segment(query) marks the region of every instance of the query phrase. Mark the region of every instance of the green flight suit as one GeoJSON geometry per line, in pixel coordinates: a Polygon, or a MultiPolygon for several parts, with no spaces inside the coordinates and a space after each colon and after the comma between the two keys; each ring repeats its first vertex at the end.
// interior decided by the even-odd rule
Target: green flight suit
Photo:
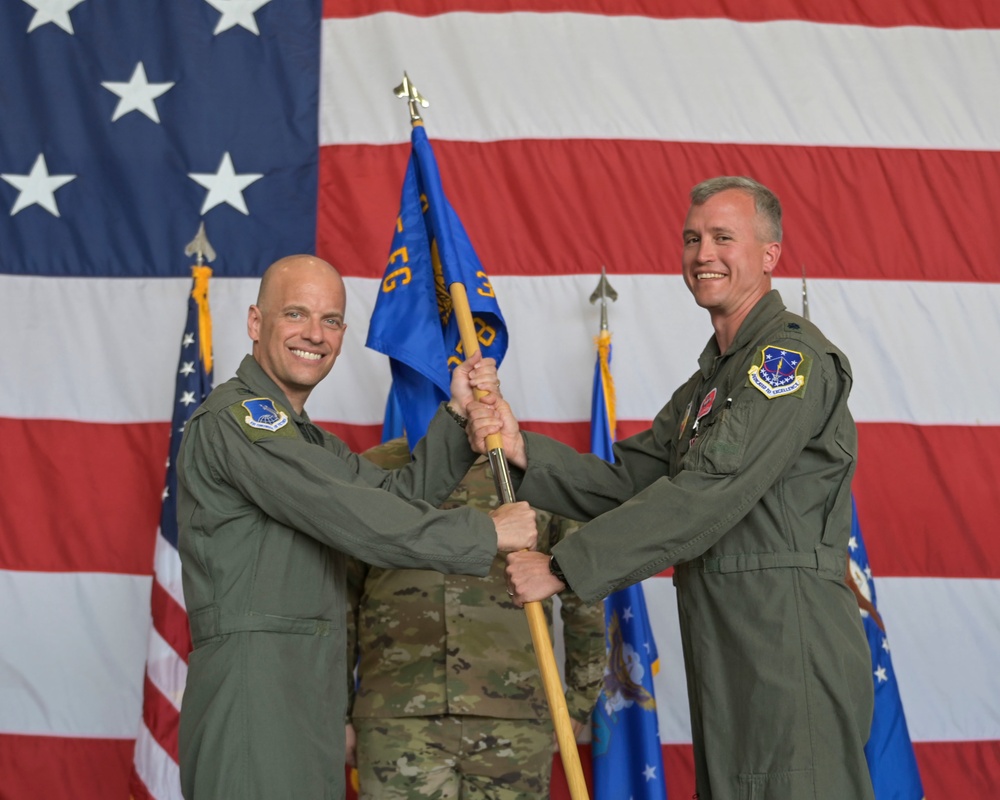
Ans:
{"type": "Polygon", "coordinates": [[[409,467],[387,472],[352,453],[343,442],[292,411],[287,399],[249,355],[233,379],[215,389],[187,424],[178,464],[178,516],[184,591],[194,645],[182,707],[179,746],[182,788],[187,800],[261,799],[338,800],[344,796],[344,723],[346,704],[345,574],[344,553],[384,567],[414,567],[486,575],[496,553],[496,528],[487,516],[471,509],[436,510],[475,460],[461,429],[444,411],[437,412],[409,467]]]}
{"type": "Polygon", "coordinates": [[[589,602],[674,565],[690,709],[699,800],[871,800],[873,794],[864,753],[874,705],[869,655],[855,598],[844,581],[851,516],[851,481],[857,449],[856,427],[846,405],[852,381],[848,360],[813,324],[787,311],[773,290],[749,314],[727,352],[721,355],[713,337],[699,359],[700,370],[675,393],[648,430],[616,445],[614,466],[533,434],[525,434],[529,467],[518,489],[518,498],[573,518],[594,520],[552,550],[573,591],[589,602]]]}

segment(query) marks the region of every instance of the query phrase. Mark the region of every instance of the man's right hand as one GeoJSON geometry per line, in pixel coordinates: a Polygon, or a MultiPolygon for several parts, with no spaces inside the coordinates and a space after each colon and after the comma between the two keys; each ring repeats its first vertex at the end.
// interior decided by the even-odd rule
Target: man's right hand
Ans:
{"type": "Polygon", "coordinates": [[[513,552],[507,555],[507,566],[505,570],[508,593],[516,606],[521,607],[527,602],[542,601],[567,588],[566,584],[554,575],[550,570],[551,556],[541,552],[513,552]]]}
{"type": "Polygon", "coordinates": [[[479,401],[474,401],[468,404],[466,414],[468,418],[467,433],[470,445],[474,452],[487,455],[489,448],[485,440],[490,435],[500,433],[504,455],[509,464],[522,469],[527,469],[527,457],[524,442],[519,430],[519,425],[509,405],[497,392],[486,395],[479,401]]]}
{"type": "Polygon", "coordinates": [[[493,520],[497,532],[498,552],[506,553],[522,550],[532,550],[536,547],[537,539],[537,532],[535,512],[528,503],[522,501],[503,505],[488,514],[493,520]]]}

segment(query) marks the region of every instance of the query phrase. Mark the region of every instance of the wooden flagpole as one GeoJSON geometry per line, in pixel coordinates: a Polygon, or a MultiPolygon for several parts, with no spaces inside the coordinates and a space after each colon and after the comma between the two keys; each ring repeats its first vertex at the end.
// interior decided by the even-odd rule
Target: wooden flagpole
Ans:
{"type": "MultiPolygon", "coordinates": [[[[544,611],[540,602],[528,602],[524,606],[546,697],[552,718],[570,794],[572,800],[589,800],[589,795],[559,673],[544,611]]],[[[467,359],[480,349],[465,287],[461,282],[454,282],[448,288],[461,337],[463,350],[467,359]]],[[[490,463],[493,471],[499,498],[502,504],[516,502],[509,468],[504,454],[501,434],[492,434],[486,441],[490,463]]],[[[403,83],[395,89],[396,96],[408,98],[412,125],[423,125],[417,106],[429,106],[405,73],[403,83]]],[[[475,389],[476,399],[481,399],[486,393],[475,389]]]]}
{"type": "MultiPolygon", "coordinates": [[[[524,607],[543,684],[554,726],[560,753],[572,800],[588,800],[589,795],[583,773],[577,745],[571,722],[542,604],[538,601],[525,603],[524,607]]],[[[464,284],[455,282],[448,287],[460,332],[466,359],[479,350],[479,346],[464,284]]],[[[514,503],[515,499],[508,465],[503,451],[502,438],[499,433],[488,437],[486,441],[489,457],[501,503],[514,503]]],[[[475,389],[477,400],[486,393],[475,389]]]]}

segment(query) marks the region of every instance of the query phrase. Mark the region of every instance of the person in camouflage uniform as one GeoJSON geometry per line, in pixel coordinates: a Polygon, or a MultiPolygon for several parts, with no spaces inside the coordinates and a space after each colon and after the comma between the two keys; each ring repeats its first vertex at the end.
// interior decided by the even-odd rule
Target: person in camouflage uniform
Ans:
{"type": "MultiPolygon", "coordinates": [[[[553,748],[553,728],[525,615],[511,603],[505,588],[503,557],[496,558],[487,578],[448,577],[429,570],[375,568],[354,559],[348,563],[348,661],[357,664],[358,686],[348,710],[357,738],[357,760],[361,798],[548,798],[553,748]]],[[[587,724],[601,687],[606,658],[603,604],[585,605],[569,591],[561,595],[566,659],[567,706],[577,733],[587,724]]],[[[484,457],[473,466],[441,509],[468,507],[489,511],[498,505],[492,470],[484,457]]],[[[536,510],[539,549],[545,551],[577,528],[579,524],[536,510]]],[[[411,460],[405,439],[395,439],[363,454],[384,469],[402,466],[411,460]]],[[[552,601],[543,604],[552,630],[552,601]]]]}

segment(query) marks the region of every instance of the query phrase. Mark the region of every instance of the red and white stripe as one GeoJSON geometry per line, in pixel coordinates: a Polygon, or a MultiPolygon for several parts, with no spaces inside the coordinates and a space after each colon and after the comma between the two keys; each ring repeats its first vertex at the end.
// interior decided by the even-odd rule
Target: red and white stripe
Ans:
{"type": "MultiPolygon", "coordinates": [[[[1000,787],[1000,546],[994,532],[1000,515],[1000,367],[993,351],[1000,340],[1000,236],[995,209],[1000,208],[1000,7],[970,0],[844,4],[816,11],[795,0],[682,3],[676,0],[469,1],[329,0],[321,33],[323,46],[318,251],[348,276],[348,333],[340,364],[310,400],[310,412],[359,447],[376,441],[389,377],[387,362],[362,346],[390,241],[408,149],[407,109],[391,92],[405,70],[432,103],[424,114],[446,189],[496,287],[512,338],[503,370],[504,389],[525,425],[586,447],[597,310],[587,302],[603,264],[620,298],[610,309],[620,434],[641,429],[691,370],[711,328],[679,279],[679,231],[691,185],[713,174],[749,173],[776,189],[786,207],[786,239],[777,284],[790,308],[800,309],[802,267],[806,268],[811,316],[851,357],[856,381],[851,401],[862,443],[855,492],[907,716],[928,797],[989,797],[1000,787]]],[[[13,800],[36,796],[123,797],[139,725],[149,622],[150,576],[166,454],[174,367],[190,280],[67,280],[0,275],[0,325],[8,342],[31,341],[0,353],[5,380],[0,409],[0,482],[11,501],[0,504],[0,665],[0,795],[13,800]]],[[[670,793],[690,796],[689,734],[671,583],[652,578],[645,588],[661,657],[658,696],[670,793]]],[[[218,278],[211,283],[217,381],[230,376],[248,347],[243,323],[256,281],[218,278]]],[[[184,670],[150,663],[148,678],[172,697],[184,670]]],[[[139,748],[159,746],[143,731],[139,748]]]]}
{"type": "Polygon", "coordinates": [[[160,532],[156,541],[150,603],[151,617],[143,693],[143,711],[138,734],[130,789],[133,800],[181,800],[178,740],[181,704],[186,683],[188,656],[192,648],[190,632],[183,594],[179,553],[160,532]]]}

